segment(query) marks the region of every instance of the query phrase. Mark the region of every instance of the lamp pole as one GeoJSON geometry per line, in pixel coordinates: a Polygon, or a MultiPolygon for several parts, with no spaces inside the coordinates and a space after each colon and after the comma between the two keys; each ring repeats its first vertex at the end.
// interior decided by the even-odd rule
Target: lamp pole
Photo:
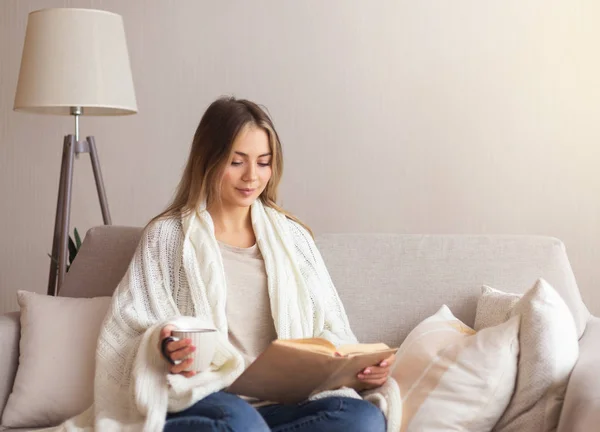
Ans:
{"type": "Polygon", "coordinates": [[[74,107],[70,110],[75,117],[75,135],[68,135],[64,137],[63,148],[55,222],[51,259],[48,282],[47,294],[57,296],[65,277],[67,268],[69,240],[70,212],[72,192],[72,186],[74,158],[82,153],[89,153],[104,224],[108,226],[112,224],[98,156],[94,137],[89,136],[84,140],[79,141],[79,117],[83,112],[82,107],[74,107]]]}

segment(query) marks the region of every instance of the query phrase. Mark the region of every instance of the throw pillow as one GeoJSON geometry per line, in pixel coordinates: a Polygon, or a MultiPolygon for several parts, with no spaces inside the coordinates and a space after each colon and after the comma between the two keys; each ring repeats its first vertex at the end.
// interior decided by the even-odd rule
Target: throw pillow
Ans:
{"type": "Polygon", "coordinates": [[[501,325],[483,330],[477,333],[455,317],[445,304],[437,313],[420,323],[407,337],[398,350],[397,359],[391,375],[398,383],[402,395],[403,410],[401,432],[426,431],[431,432],[468,431],[473,432],[490,431],[502,414],[509,402],[514,389],[517,369],[519,317],[516,317],[501,325]]]}
{"type": "Polygon", "coordinates": [[[509,313],[522,296],[521,294],[506,293],[484,285],[482,288],[482,294],[478,301],[474,326],[474,330],[478,331],[484,328],[495,326],[504,322],[509,318],[509,313]]]}
{"type": "MultiPolygon", "coordinates": [[[[515,393],[509,405],[494,429],[495,432],[519,432],[523,431],[544,432],[556,430],[569,377],[579,355],[578,337],[575,322],[569,308],[559,294],[545,280],[539,279],[530,290],[525,293],[509,312],[508,317],[521,316],[520,341],[520,355],[515,393]]],[[[480,309],[478,304],[478,313],[487,314],[483,302],[480,309]]],[[[494,295],[501,296],[497,290],[494,295]]]]}
{"type": "Polygon", "coordinates": [[[52,297],[19,290],[17,299],[21,309],[21,330],[19,364],[13,388],[2,417],[2,425],[8,427],[40,427],[56,425],[88,408],[92,403],[96,344],[102,322],[110,303],[110,297],[101,297],[88,299],[80,298],[52,297]]]}

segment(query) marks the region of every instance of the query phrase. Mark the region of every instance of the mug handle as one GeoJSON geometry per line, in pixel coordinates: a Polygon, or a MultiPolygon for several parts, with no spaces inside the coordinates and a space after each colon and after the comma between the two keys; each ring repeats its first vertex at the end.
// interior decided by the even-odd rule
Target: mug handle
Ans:
{"type": "Polygon", "coordinates": [[[171,359],[166,350],[166,348],[167,344],[171,342],[177,341],[180,339],[172,336],[167,336],[169,337],[164,338],[161,343],[161,353],[162,355],[170,364],[175,365],[179,364],[180,362],[181,361],[177,362],[171,359]]]}

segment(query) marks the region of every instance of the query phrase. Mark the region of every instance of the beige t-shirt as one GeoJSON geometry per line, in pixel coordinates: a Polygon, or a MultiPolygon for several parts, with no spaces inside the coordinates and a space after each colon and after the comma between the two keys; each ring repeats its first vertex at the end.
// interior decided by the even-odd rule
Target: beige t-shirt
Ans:
{"type": "Polygon", "coordinates": [[[229,330],[229,340],[243,355],[247,367],[277,336],[272,316],[267,284],[267,276],[262,256],[256,244],[249,248],[240,248],[219,242],[225,271],[227,288],[226,313],[229,330]]]}

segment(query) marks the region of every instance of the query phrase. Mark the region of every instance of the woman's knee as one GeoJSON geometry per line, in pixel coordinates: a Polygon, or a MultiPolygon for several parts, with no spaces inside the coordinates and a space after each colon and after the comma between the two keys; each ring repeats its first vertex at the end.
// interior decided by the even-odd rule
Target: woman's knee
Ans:
{"type": "Polygon", "coordinates": [[[219,392],[216,403],[222,412],[222,417],[216,421],[225,423],[230,427],[232,431],[238,432],[247,431],[266,432],[270,430],[262,417],[257,410],[248,403],[236,395],[224,392],[219,392]]]}
{"type": "Polygon", "coordinates": [[[342,401],[340,411],[341,411],[340,418],[344,425],[342,430],[349,432],[369,431],[370,432],[385,432],[386,428],[386,419],[382,412],[378,407],[371,403],[360,399],[346,398],[341,398],[342,401]]]}
{"type": "Polygon", "coordinates": [[[248,431],[265,432],[270,430],[259,412],[249,404],[238,396],[224,392],[218,392],[205,398],[189,409],[172,417],[167,420],[167,426],[173,423],[184,424],[196,423],[197,426],[204,425],[200,430],[222,430],[222,425],[226,425],[228,430],[236,432],[248,431]]]}

